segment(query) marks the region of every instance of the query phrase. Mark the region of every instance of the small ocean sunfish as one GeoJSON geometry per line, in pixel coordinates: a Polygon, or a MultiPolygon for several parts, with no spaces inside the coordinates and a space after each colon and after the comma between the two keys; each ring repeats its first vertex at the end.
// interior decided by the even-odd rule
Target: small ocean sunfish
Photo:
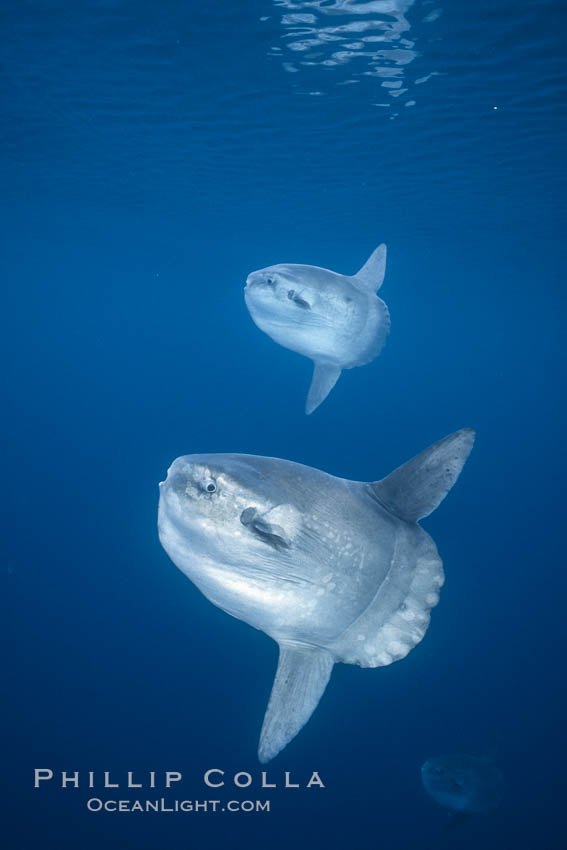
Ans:
{"type": "Polygon", "coordinates": [[[497,808],[500,803],[503,791],[503,778],[501,772],[489,759],[470,755],[455,754],[446,756],[437,756],[426,761],[421,769],[422,781],[425,789],[433,800],[451,811],[463,814],[482,814],[497,808]]]}
{"type": "Polygon", "coordinates": [[[306,414],[312,413],[329,394],[341,374],[341,370],[367,364],[379,355],[390,329],[390,320],[387,306],[376,294],[383,282],[386,263],[386,245],[382,244],[373,253],[359,272],[353,276],[347,276],[319,267],[294,264],[278,264],[253,272],[248,276],[245,291],[246,305],[256,325],[277,343],[309,358],[314,361],[314,372],[306,403],[306,414]]]}

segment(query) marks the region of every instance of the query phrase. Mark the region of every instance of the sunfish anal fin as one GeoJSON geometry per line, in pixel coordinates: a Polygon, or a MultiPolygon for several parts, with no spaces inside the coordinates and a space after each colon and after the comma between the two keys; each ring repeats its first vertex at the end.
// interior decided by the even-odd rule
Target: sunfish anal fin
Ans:
{"type": "Polygon", "coordinates": [[[277,670],[261,732],[258,753],[260,763],[266,763],[276,756],[298,733],[308,720],[315,709],[328,683],[334,663],[334,657],[324,649],[294,644],[279,643],[280,651],[277,670]]]}
{"type": "Polygon", "coordinates": [[[445,831],[453,829],[470,820],[470,815],[466,812],[458,811],[449,812],[449,816],[444,828],[445,831]]]}
{"type": "Polygon", "coordinates": [[[466,428],[452,434],[431,446],[383,479],[369,485],[374,495],[382,505],[400,518],[409,522],[416,522],[436,509],[456,482],[474,444],[475,434],[474,429],[466,428]]]}
{"type": "Polygon", "coordinates": [[[318,407],[331,391],[341,374],[341,368],[336,366],[319,362],[314,362],[314,370],[311,385],[308,393],[305,411],[309,415],[318,407]]]}

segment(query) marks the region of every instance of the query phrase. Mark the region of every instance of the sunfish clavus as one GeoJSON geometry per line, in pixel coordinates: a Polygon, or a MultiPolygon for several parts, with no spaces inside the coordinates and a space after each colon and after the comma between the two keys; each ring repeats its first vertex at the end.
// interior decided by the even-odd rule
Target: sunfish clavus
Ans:
{"type": "Polygon", "coordinates": [[[287,460],[235,454],[188,455],[174,461],[160,487],[158,528],[161,543],[173,561],[217,607],[271,636],[280,646],[278,667],[260,737],[259,759],[266,763],[284,748],[309,719],[327,685],[334,663],[341,662],[368,667],[384,666],[404,657],[424,636],[443,581],[442,563],[432,540],[417,522],[436,508],[457,479],[473,445],[474,432],[466,428],[438,442],[379,482],[365,483],[346,480],[287,460]]]}
{"type": "Polygon", "coordinates": [[[381,352],[390,328],[390,320],[387,306],[376,294],[383,282],[386,264],[386,245],[382,244],[373,253],[357,274],[348,276],[315,266],[295,264],[278,264],[253,272],[248,276],[245,291],[246,304],[254,323],[277,343],[309,358],[314,362],[314,372],[306,403],[306,414],[312,413],[328,395],[337,381],[342,370],[364,365],[373,360],[381,352]]]}

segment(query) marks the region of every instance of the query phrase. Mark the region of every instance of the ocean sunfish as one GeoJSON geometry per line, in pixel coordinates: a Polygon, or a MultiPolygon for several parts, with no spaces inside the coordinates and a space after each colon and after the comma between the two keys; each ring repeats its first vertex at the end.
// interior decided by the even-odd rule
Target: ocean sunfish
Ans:
{"type": "Polygon", "coordinates": [[[310,414],[322,403],[337,381],[342,370],[367,364],[379,355],[390,329],[390,320],[387,306],[376,294],[383,282],[386,264],[386,245],[382,244],[373,253],[358,273],[353,276],[347,276],[319,267],[295,264],[278,264],[253,272],[248,276],[245,289],[245,303],[255,324],[277,343],[309,358],[314,362],[314,372],[306,403],[306,413],[310,414]]]}
{"type": "Polygon", "coordinates": [[[455,483],[474,443],[474,431],[466,428],[443,439],[380,481],[369,483],[349,481],[294,462],[250,455],[228,454],[189,455],[175,459],[160,487],[158,526],[160,540],[168,555],[215,606],[271,636],[279,645],[279,662],[259,742],[259,761],[268,762],[290,742],[309,719],[325,689],[336,661],[373,668],[388,665],[406,656],[424,636],[443,581],[443,569],[435,544],[417,522],[435,509],[455,483]]]}
{"type": "Polygon", "coordinates": [[[487,813],[497,808],[501,801],[504,785],[502,773],[489,759],[471,755],[455,754],[434,757],[425,762],[421,769],[422,782],[427,793],[436,802],[452,812],[462,815],[487,813]]]}

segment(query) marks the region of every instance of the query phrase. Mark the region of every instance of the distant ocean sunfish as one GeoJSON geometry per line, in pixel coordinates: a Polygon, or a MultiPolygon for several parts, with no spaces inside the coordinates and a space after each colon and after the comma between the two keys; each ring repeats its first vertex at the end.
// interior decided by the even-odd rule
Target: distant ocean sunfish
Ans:
{"type": "Polygon", "coordinates": [[[499,806],[502,796],[504,784],[501,772],[489,759],[470,755],[455,754],[435,757],[425,762],[421,769],[422,781],[425,789],[431,798],[449,810],[461,814],[486,814],[499,806]]]}
{"type": "Polygon", "coordinates": [[[256,325],[277,343],[309,358],[314,361],[314,372],[306,403],[306,414],[312,413],[329,394],[343,370],[367,364],[379,354],[384,344],[390,328],[390,320],[387,306],[376,294],[383,282],[386,263],[386,245],[382,244],[373,253],[359,272],[353,276],[345,276],[326,269],[308,265],[288,264],[273,265],[248,275],[245,291],[246,305],[256,325]]]}
{"type": "Polygon", "coordinates": [[[458,477],[472,447],[475,433],[467,428],[441,440],[379,482],[365,483],[345,480],[290,461],[238,454],[189,455],[175,460],[160,487],[158,527],[161,542],[168,555],[214,605],[276,639],[280,649],[278,666],[261,734],[258,758],[267,763],[291,741],[312,715],[328,683],[334,663],[341,662],[368,667],[385,666],[406,656],[424,636],[443,581],[442,563],[432,540],[417,522],[437,508],[458,477]]]}

